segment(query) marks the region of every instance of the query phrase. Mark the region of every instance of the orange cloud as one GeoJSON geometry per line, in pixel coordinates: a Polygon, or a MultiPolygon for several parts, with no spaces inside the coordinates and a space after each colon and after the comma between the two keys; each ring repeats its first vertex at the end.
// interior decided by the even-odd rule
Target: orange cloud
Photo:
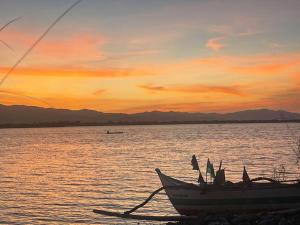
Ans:
{"type": "Polygon", "coordinates": [[[273,63],[267,64],[248,66],[240,66],[232,67],[231,70],[236,73],[237,73],[246,74],[244,73],[251,74],[276,74],[284,72],[288,69],[295,65],[295,62],[280,63],[276,63],[277,62],[273,63]]]}
{"type": "Polygon", "coordinates": [[[288,71],[293,72],[299,71],[299,67],[300,55],[299,51],[294,53],[280,54],[271,55],[271,54],[260,55],[232,56],[223,56],[211,57],[195,59],[189,62],[185,62],[183,65],[192,67],[196,65],[203,66],[218,66],[218,70],[226,70],[227,72],[239,74],[243,75],[246,74],[259,74],[266,75],[281,74],[288,71]]]}
{"type": "MultiPolygon", "coordinates": [[[[138,76],[149,75],[154,74],[150,71],[149,71],[141,69],[121,68],[103,69],[95,69],[75,68],[66,69],[62,68],[46,68],[24,67],[20,67],[16,69],[15,68],[14,74],[22,76],[46,76],[69,77],[91,77],[108,78],[123,77],[138,76]]],[[[6,73],[9,69],[8,67],[0,67],[0,73],[2,74],[6,73]]]]}
{"type": "Polygon", "coordinates": [[[43,55],[51,57],[64,57],[64,60],[68,60],[68,58],[78,60],[83,59],[92,60],[104,58],[102,51],[101,53],[101,48],[107,41],[105,37],[95,35],[87,34],[82,34],[70,37],[65,37],[62,39],[50,40],[46,40],[40,44],[37,48],[37,52],[43,55]]]}
{"type": "Polygon", "coordinates": [[[95,91],[94,90],[93,95],[99,96],[100,95],[101,95],[107,91],[103,89],[99,89],[95,91]]]}
{"type": "Polygon", "coordinates": [[[294,81],[296,81],[297,84],[300,85],[300,72],[294,74],[292,74],[291,77],[294,81]]]}
{"type": "MultiPolygon", "coordinates": [[[[75,61],[86,60],[97,60],[105,58],[104,54],[102,51],[103,46],[108,42],[107,38],[101,35],[88,33],[80,33],[75,35],[69,36],[60,36],[59,38],[51,36],[46,38],[40,43],[36,47],[32,53],[30,57],[36,57],[37,55],[39,60],[54,60],[61,61],[63,58],[63,61],[70,61],[77,60],[75,61]]],[[[30,32],[30,28],[28,32],[22,32],[12,31],[6,32],[0,37],[4,40],[9,40],[9,43],[17,50],[23,49],[22,51],[29,48],[35,41],[38,38],[39,34],[35,32],[30,32]]]]}
{"type": "Polygon", "coordinates": [[[17,47],[23,46],[27,46],[33,43],[37,38],[32,34],[35,32],[29,29],[28,28],[27,32],[23,31],[18,31],[8,30],[2,33],[1,34],[1,38],[4,40],[8,41],[13,44],[19,46],[17,47]]]}
{"type": "Polygon", "coordinates": [[[156,91],[161,92],[161,91],[166,92],[170,92],[191,93],[208,93],[206,92],[213,93],[219,93],[235,95],[241,96],[245,95],[244,91],[242,90],[242,86],[237,85],[227,86],[220,86],[200,85],[195,85],[177,86],[167,87],[151,85],[141,85],[137,87],[139,87],[149,91],[156,92],[156,91]]]}
{"type": "Polygon", "coordinates": [[[138,87],[151,91],[162,91],[166,90],[166,88],[162,86],[152,85],[148,85],[144,84],[146,85],[139,85],[138,87]]]}
{"type": "Polygon", "coordinates": [[[218,51],[225,47],[225,45],[219,42],[221,41],[225,38],[223,37],[216,37],[218,38],[213,38],[208,40],[206,44],[206,47],[211,49],[215,51],[218,51]]]}
{"type": "Polygon", "coordinates": [[[23,92],[13,90],[9,89],[1,89],[0,92],[1,98],[1,102],[4,103],[11,104],[11,102],[15,102],[15,101],[17,97],[19,103],[20,101],[29,104],[27,103],[34,104],[38,104],[38,105],[42,104],[42,106],[51,106],[48,102],[43,99],[39,98],[40,97],[31,96],[23,92]]]}

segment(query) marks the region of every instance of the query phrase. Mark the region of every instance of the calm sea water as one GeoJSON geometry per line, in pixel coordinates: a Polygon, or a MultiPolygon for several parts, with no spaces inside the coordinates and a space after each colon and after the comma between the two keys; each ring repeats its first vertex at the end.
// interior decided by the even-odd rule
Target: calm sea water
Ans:
{"type": "MultiPolygon", "coordinates": [[[[300,124],[233,124],[226,124],[212,125],[179,125],[99,127],[48,128],[26,129],[0,129],[0,223],[7,224],[136,224],[139,222],[112,218],[94,214],[92,210],[96,208],[102,209],[122,211],[129,209],[143,201],[151,192],[161,186],[154,169],[159,168],[167,174],[192,182],[197,181],[197,171],[192,171],[190,163],[192,154],[196,154],[204,173],[208,156],[216,167],[222,158],[228,180],[241,180],[243,165],[247,166],[250,177],[254,177],[259,175],[272,176],[274,167],[284,164],[290,178],[297,178],[299,174],[295,155],[291,147],[296,147],[296,136],[300,137],[300,124]],[[123,131],[123,134],[113,135],[105,134],[108,129],[112,131],[123,131]]],[[[170,215],[176,213],[164,195],[160,193],[152,202],[137,212],[158,215],[170,215]]]]}

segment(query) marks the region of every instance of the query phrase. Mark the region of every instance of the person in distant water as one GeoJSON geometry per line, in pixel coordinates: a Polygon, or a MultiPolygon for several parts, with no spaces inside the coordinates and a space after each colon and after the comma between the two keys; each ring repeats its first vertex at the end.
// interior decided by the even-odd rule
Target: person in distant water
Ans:
{"type": "Polygon", "coordinates": [[[109,130],[108,129],[106,133],[109,134],[109,130]]]}

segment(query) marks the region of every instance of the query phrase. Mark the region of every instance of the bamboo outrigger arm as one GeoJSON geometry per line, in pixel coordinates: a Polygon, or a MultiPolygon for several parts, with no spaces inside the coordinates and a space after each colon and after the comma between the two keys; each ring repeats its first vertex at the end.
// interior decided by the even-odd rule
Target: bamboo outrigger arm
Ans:
{"type": "Polygon", "coordinates": [[[197,216],[158,216],[140,215],[135,215],[122,213],[116,212],[107,211],[103,210],[98,210],[94,209],[93,212],[98,214],[115,217],[127,219],[143,220],[160,221],[185,221],[194,220],[198,218],[197,216]]]}
{"type": "Polygon", "coordinates": [[[186,187],[178,186],[167,186],[165,187],[161,187],[150,194],[150,196],[141,203],[130,210],[126,211],[123,213],[101,210],[94,209],[93,212],[99,214],[103,215],[129,219],[141,220],[162,221],[185,221],[194,220],[198,218],[198,216],[159,216],[139,215],[132,215],[131,213],[142,207],[148,203],[153,197],[161,191],[165,189],[171,189],[186,188],[188,189],[193,188],[197,188],[197,186],[186,187]]]}

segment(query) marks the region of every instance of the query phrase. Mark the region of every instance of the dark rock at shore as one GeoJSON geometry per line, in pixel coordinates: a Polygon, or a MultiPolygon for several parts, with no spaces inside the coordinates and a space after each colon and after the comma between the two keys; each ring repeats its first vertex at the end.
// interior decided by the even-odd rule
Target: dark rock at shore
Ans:
{"type": "Polygon", "coordinates": [[[232,215],[226,215],[228,216],[220,215],[209,215],[198,218],[200,219],[190,221],[171,223],[171,222],[166,225],[300,225],[300,211],[297,211],[293,213],[282,213],[276,214],[272,213],[256,214],[232,215]]]}

